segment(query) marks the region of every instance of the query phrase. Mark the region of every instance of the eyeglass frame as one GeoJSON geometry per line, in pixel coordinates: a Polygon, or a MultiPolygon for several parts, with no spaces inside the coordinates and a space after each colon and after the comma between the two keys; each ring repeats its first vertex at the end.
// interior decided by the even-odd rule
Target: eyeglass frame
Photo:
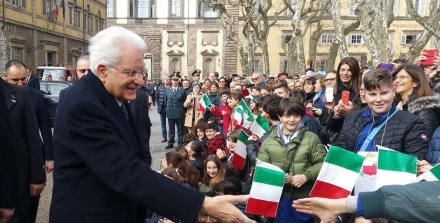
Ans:
{"type": "Polygon", "coordinates": [[[334,81],[337,79],[335,78],[327,78],[329,79],[324,79],[324,82],[329,82],[334,81]]]}
{"type": "Polygon", "coordinates": [[[123,68],[123,69],[113,66],[109,66],[109,68],[113,68],[117,70],[121,71],[121,73],[127,76],[127,77],[137,79],[140,75],[143,79],[146,74],[146,71],[144,70],[140,70],[129,68],[123,68]],[[134,72],[136,73],[133,73],[134,72]]]}

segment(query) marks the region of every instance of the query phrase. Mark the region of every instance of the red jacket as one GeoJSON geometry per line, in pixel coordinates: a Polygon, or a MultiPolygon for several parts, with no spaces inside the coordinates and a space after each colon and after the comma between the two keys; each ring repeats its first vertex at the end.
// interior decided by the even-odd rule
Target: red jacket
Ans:
{"type": "Polygon", "coordinates": [[[214,115],[217,117],[221,118],[221,119],[223,123],[223,131],[224,135],[227,135],[229,131],[230,125],[231,120],[232,110],[227,104],[223,103],[222,103],[220,107],[216,107],[213,111],[214,115]],[[225,115],[222,115],[222,111],[224,111],[225,115]]]}
{"type": "Polygon", "coordinates": [[[208,140],[206,145],[207,145],[208,150],[209,154],[216,154],[217,149],[219,149],[223,150],[226,154],[230,152],[229,151],[226,146],[225,138],[219,133],[216,133],[216,134],[213,138],[208,140]]]}

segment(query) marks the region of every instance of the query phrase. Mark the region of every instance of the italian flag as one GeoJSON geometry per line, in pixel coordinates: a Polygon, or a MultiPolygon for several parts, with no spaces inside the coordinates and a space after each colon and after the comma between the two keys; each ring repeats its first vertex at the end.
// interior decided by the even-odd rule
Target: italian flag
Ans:
{"type": "Polygon", "coordinates": [[[278,205],[282,194],[285,178],[285,172],[278,167],[274,165],[257,160],[257,164],[255,168],[254,176],[250,193],[250,198],[248,201],[246,208],[246,213],[251,214],[262,216],[272,217],[276,217],[278,205]]]}
{"type": "Polygon", "coordinates": [[[377,178],[376,188],[379,188],[384,185],[402,185],[412,183],[416,178],[417,169],[416,164],[416,157],[382,147],[379,147],[378,163],[377,178]]]}
{"type": "Polygon", "coordinates": [[[418,177],[417,178],[416,180],[417,182],[422,181],[440,181],[440,164],[435,165],[430,171],[424,173],[418,177]]]}
{"type": "Polygon", "coordinates": [[[259,114],[249,130],[250,130],[251,134],[257,135],[260,138],[270,129],[269,124],[269,122],[263,117],[259,114]]]}
{"type": "Polygon", "coordinates": [[[232,165],[238,169],[241,170],[243,170],[245,162],[247,156],[246,143],[248,139],[248,137],[244,131],[240,131],[236,145],[233,158],[232,161],[232,165]]]}
{"type": "Polygon", "coordinates": [[[234,111],[233,116],[233,126],[235,129],[240,128],[249,128],[249,127],[252,123],[254,120],[253,114],[243,99],[242,99],[237,106],[234,111]]]}
{"type": "Polygon", "coordinates": [[[335,146],[331,146],[315,183],[310,194],[310,197],[319,197],[335,199],[340,198],[345,198],[350,195],[360,173],[363,162],[365,157],[359,155],[346,150],[340,147],[335,146]]]}
{"type": "Polygon", "coordinates": [[[211,102],[209,98],[206,94],[203,94],[203,95],[199,101],[197,105],[196,109],[202,112],[203,113],[205,113],[211,106],[211,102]]]}

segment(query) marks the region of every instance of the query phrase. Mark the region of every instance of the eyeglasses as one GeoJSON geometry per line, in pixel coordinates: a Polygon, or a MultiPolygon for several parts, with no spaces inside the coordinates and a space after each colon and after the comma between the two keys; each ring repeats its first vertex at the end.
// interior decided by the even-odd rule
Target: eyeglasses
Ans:
{"type": "Polygon", "coordinates": [[[407,76],[396,76],[392,79],[395,81],[396,80],[403,80],[411,77],[407,76]]]}
{"type": "Polygon", "coordinates": [[[335,78],[327,78],[329,79],[324,79],[325,82],[329,82],[334,81],[337,79],[335,78]]]}
{"type": "Polygon", "coordinates": [[[256,78],[251,78],[252,81],[255,81],[259,79],[261,77],[254,77],[256,78]]]}
{"type": "Polygon", "coordinates": [[[138,76],[144,77],[145,71],[146,70],[140,70],[128,68],[121,69],[113,66],[110,67],[113,68],[122,72],[122,74],[126,75],[126,76],[131,78],[135,78],[140,77],[138,76]]]}
{"type": "Polygon", "coordinates": [[[79,69],[77,70],[81,73],[85,73],[89,71],[89,69],[79,69]]]}

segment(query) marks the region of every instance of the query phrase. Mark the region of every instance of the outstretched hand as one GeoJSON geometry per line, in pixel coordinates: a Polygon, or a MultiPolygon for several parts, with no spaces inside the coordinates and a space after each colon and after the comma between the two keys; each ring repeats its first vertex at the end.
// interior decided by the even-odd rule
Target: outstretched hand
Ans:
{"type": "Polygon", "coordinates": [[[249,196],[243,195],[237,196],[227,195],[222,196],[210,197],[205,197],[202,207],[201,211],[202,213],[213,217],[216,219],[220,220],[225,223],[256,223],[255,221],[251,220],[245,216],[242,212],[233,205],[234,203],[245,202],[249,199],[249,196]]]}
{"type": "Polygon", "coordinates": [[[310,214],[318,216],[321,220],[321,222],[328,223],[332,222],[341,214],[347,212],[346,202],[346,198],[338,199],[316,198],[305,198],[303,199],[299,199],[294,201],[292,206],[299,212],[310,214]]]}

